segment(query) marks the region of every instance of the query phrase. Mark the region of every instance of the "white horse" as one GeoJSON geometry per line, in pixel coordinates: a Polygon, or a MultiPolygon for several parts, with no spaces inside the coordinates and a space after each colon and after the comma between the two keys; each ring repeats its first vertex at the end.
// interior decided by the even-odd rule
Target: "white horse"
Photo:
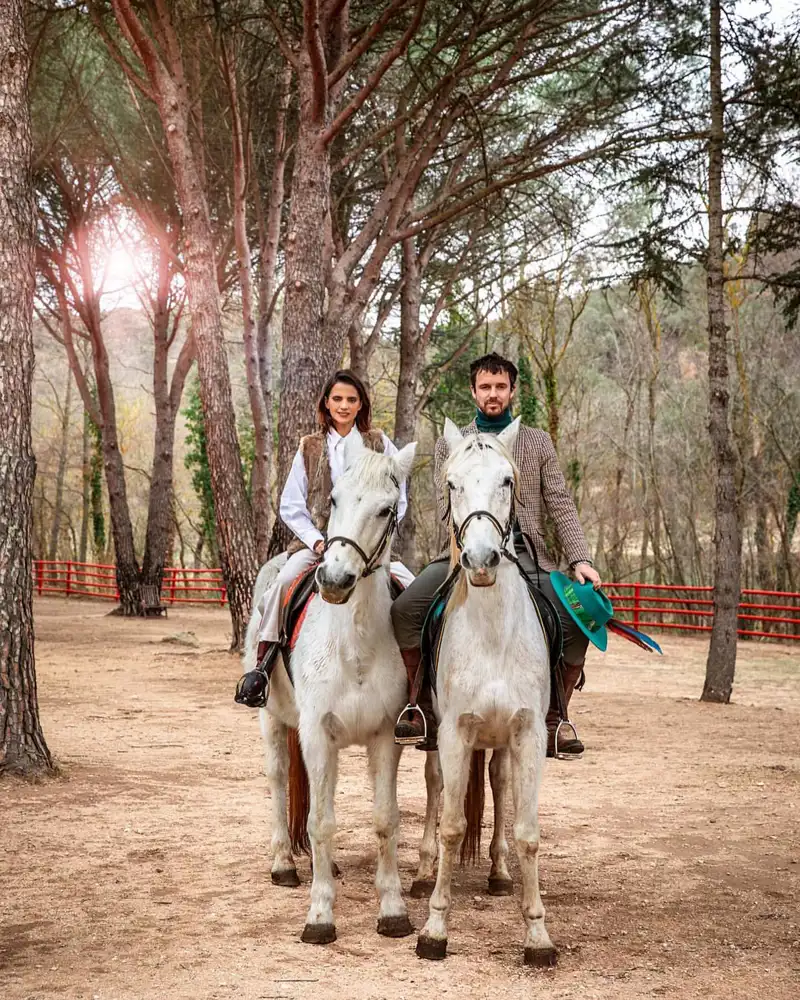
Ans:
{"type": "MultiPolygon", "coordinates": [[[[401,483],[411,472],[416,444],[407,445],[393,458],[367,450],[359,434],[350,436],[345,443],[345,470],[333,489],[328,544],[316,576],[322,600],[312,600],[292,655],[293,685],[281,660],[273,671],[267,707],[260,711],[272,816],[273,882],[283,885],[299,885],[292,849],[303,847],[304,810],[291,801],[299,779],[290,775],[291,731],[297,729],[308,776],[310,799],[307,828],[312,852],[313,875],[310,906],[301,940],[322,945],[336,939],[333,907],[336,893],[332,852],[335,829],[334,801],[339,750],[351,745],[365,745],[374,795],[373,823],[378,842],[376,885],[379,897],[378,933],[396,938],[413,932],[402,895],[397,860],[397,771],[401,749],[393,743],[393,726],[407,699],[406,675],[390,623],[389,560],[401,483]],[[290,822],[287,826],[286,781],[290,779],[290,822]]],[[[245,666],[251,666],[257,636],[254,611],[248,633],[245,666]]],[[[260,589],[276,574],[270,563],[259,573],[260,589]]]]}
{"type": "MultiPolygon", "coordinates": [[[[440,645],[437,678],[438,705],[441,716],[438,741],[444,785],[444,801],[440,832],[438,877],[430,902],[429,918],[417,941],[417,955],[429,959],[442,959],[446,956],[448,915],[451,907],[451,877],[455,856],[467,828],[464,807],[472,752],[488,748],[509,749],[515,818],[513,830],[522,874],[522,910],[527,929],[523,960],[530,965],[553,965],[557,955],[544,924],[544,910],[538,884],[539,823],[538,800],[541,773],[546,753],[545,717],[549,701],[549,655],[540,621],[520,573],[508,556],[513,556],[512,529],[517,472],[511,457],[519,426],[519,419],[498,435],[463,436],[448,419],[444,430],[451,454],[442,473],[450,499],[453,559],[460,558],[463,570],[452,597],[440,645]]],[[[499,855],[506,866],[502,848],[493,841],[493,872],[499,855]]],[[[506,766],[501,754],[499,767],[506,766]]]]}

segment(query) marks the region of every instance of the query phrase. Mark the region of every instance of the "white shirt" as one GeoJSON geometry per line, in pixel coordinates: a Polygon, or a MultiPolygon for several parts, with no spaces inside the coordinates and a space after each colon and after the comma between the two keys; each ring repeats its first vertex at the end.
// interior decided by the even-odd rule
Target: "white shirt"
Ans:
{"type": "MultiPolygon", "coordinates": [[[[292,464],[281,498],[279,507],[281,519],[306,547],[313,550],[315,544],[325,536],[314,526],[307,504],[308,482],[304,459],[299,448],[292,464]]],[[[327,434],[327,448],[333,486],[344,470],[344,444],[347,438],[340,435],[332,427],[327,434]]],[[[405,481],[401,485],[398,506],[398,520],[402,520],[407,508],[407,495],[405,481]]],[[[384,454],[394,456],[398,454],[398,450],[391,440],[382,432],[384,454]]],[[[350,430],[350,435],[361,433],[355,426],[350,430]]]]}

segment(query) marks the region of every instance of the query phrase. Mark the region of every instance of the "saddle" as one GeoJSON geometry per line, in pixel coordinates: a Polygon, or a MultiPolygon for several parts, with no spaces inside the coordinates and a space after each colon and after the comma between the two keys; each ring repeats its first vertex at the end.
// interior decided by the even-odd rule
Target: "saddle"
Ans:
{"type": "MultiPolygon", "coordinates": [[[[251,707],[265,707],[267,698],[270,678],[280,652],[289,678],[292,683],[291,656],[308,610],[318,590],[316,579],[317,564],[313,564],[296,578],[287,590],[282,607],[282,619],[280,639],[268,645],[264,656],[255,669],[243,675],[238,682],[234,698],[234,702],[251,707]]],[[[403,585],[395,576],[390,576],[390,590],[393,601],[404,589],[403,585]]]]}
{"type": "MultiPolygon", "coordinates": [[[[421,654],[426,677],[435,691],[439,651],[450,598],[461,569],[458,563],[453,571],[437,591],[425,619],[421,639],[421,654]]],[[[524,580],[540,621],[548,646],[552,689],[563,691],[563,684],[559,684],[563,639],[561,620],[555,607],[517,561],[517,568],[524,580]]]]}

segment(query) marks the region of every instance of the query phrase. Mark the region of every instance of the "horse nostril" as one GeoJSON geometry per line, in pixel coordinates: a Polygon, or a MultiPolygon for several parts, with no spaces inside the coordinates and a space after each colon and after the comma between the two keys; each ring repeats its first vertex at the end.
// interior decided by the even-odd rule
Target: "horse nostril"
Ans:
{"type": "Polygon", "coordinates": [[[467,551],[463,551],[461,556],[461,560],[462,566],[466,569],[470,569],[470,564],[468,556],[466,552],[467,551]]]}
{"type": "Polygon", "coordinates": [[[488,558],[486,562],[487,568],[494,568],[499,564],[500,560],[500,553],[495,550],[494,549],[488,558]]]}
{"type": "Polygon", "coordinates": [[[341,586],[348,589],[352,587],[356,581],[356,577],[353,573],[348,573],[342,576],[341,582],[341,586]]]}

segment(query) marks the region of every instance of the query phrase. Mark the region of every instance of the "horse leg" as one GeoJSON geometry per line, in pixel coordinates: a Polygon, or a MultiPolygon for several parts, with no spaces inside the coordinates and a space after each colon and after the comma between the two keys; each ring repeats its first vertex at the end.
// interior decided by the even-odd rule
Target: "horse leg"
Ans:
{"type": "Polygon", "coordinates": [[[273,883],[282,886],[295,887],[300,884],[292,854],[287,818],[287,799],[286,795],[288,772],[287,727],[265,709],[260,709],[260,718],[265,758],[265,770],[269,791],[272,835],[271,844],[273,858],[271,877],[273,883]]]}
{"type": "Polygon", "coordinates": [[[451,881],[454,862],[463,840],[467,824],[464,809],[464,802],[469,778],[472,748],[464,740],[454,726],[446,726],[439,731],[439,750],[443,779],[444,802],[440,830],[439,861],[437,880],[430,902],[429,917],[418,938],[415,952],[419,957],[431,960],[445,959],[447,943],[447,920],[451,905],[451,881]]]}
{"type": "Polygon", "coordinates": [[[392,731],[387,728],[367,745],[367,755],[374,796],[373,823],[378,842],[378,852],[375,885],[379,896],[379,917],[376,931],[386,937],[403,937],[413,933],[413,928],[408,917],[406,905],[403,899],[397,859],[397,832],[399,824],[399,811],[397,801],[397,771],[402,747],[395,745],[392,731]]]}
{"type": "Polygon", "coordinates": [[[430,896],[435,885],[434,868],[437,847],[436,838],[439,805],[442,789],[442,778],[439,757],[437,752],[427,752],[425,756],[425,775],[427,798],[424,830],[419,853],[419,865],[417,875],[410,888],[411,898],[426,898],[430,896]]]}
{"type": "Polygon", "coordinates": [[[507,866],[508,846],[505,834],[505,819],[509,772],[509,757],[507,749],[494,749],[489,767],[489,778],[493,796],[494,810],[494,829],[489,851],[492,864],[488,880],[488,893],[493,896],[508,896],[513,894],[513,883],[507,866]]]}
{"type": "Polygon", "coordinates": [[[512,723],[511,756],[512,762],[512,783],[515,812],[514,835],[522,876],[522,911],[527,929],[524,947],[524,964],[536,966],[553,966],[556,962],[557,954],[545,926],[545,911],[540,895],[538,877],[538,861],[540,841],[538,814],[538,797],[542,767],[546,751],[546,730],[542,716],[536,718],[530,710],[525,709],[517,712],[512,723]]]}
{"type": "Polygon", "coordinates": [[[334,798],[338,771],[338,751],[321,726],[316,728],[310,739],[301,734],[302,751],[309,778],[310,804],[308,831],[311,844],[313,868],[310,905],[301,939],[305,943],[326,944],[337,940],[333,912],[336,890],[333,869],[332,849],[335,832],[334,798]]]}

